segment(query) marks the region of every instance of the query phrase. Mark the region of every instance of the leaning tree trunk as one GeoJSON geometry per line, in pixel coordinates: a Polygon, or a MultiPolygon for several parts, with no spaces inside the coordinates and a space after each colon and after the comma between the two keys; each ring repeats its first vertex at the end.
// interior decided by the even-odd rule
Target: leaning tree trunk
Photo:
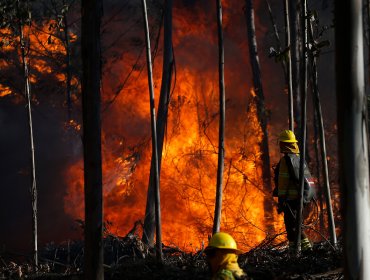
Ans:
{"type": "Polygon", "coordinates": [[[82,86],[83,131],[84,166],[85,202],[85,226],[84,273],[85,279],[92,280],[99,280],[104,279],[103,262],[103,226],[102,169],[101,146],[101,129],[100,106],[101,65],[100,26],[103,6],[101,0],[82,0],[82,30],[81,34],[82,46],[82,65],[83,69],[82,86]]]}
{"type": "Polygon", "coordinates": [[[149,90],[150,106],[151,124],[152,146],[152,159],[154,166],[153,179],[154,183],[155,205],[156,236],[156,253],[157,261],[161,263],[163,262],[162,241],[161,221],[160,200],[160,190],[159,181],[158,160],[157,138],[156,125],[155,106],[154,97],[154,90],[152,72],[152,64],[150,44],[150,40],[148,24],[147,9],[146,4],[146,0],[142,0],[145,35],[146,51],[147,60],[148,80],[149,90]]]}
{"type": "MultiPolygon", "coordinates": [[[[325,135],[324,126],[321,107],[319,91],[318,84],[317,59],[310,51],[311,62],[312,64],[312,78],[313,86],[312,84],[314,104],[318,123],[318,129],[320,140],[321,159],[322,163],[323,172],[324,190],[326,201],[329,229],[330,238],[334,246],[337,246],[337,241],[335,229],[335,225],[331,200],[329,179],[327,157],[326,150],[325,135]]],[[[310,32],[311,42],[314,42],[311,21],[309,26],[310,32]]]]}
{"type": "Polygon", "coordinates": [[[338,131],[339,168],[342,203],[342,216],[344,220],[344,247],[345,255],[344,259],[346,279],[356,279],[365,280],[370,279],[370,203],[368,157],[368,141],[366,101],[364,75],[364,58],[362,12],[362,0],[354,0],[350,1],[335,1],[335,18],[340,20],[336,20],[335,38],[336,46],[336,76],[338,131]]]}
{"type": "Polygon", "coordinates": [[[300,15],[299,13],[300,9],[299,4],[301,0],[289,0],[289,13],[291,37],[291,45],[290,52],[291,50],[292,70],[292,87],[294,103],[294,119],[297,126],[297,132],[299,132],[295,134],[300,134],[300,125],[301,119],[300,114],[301,116],[300,110],[301,106],[300,95],[300,37],[299,39],[300,29],[299,25],[300,19],[300,15]]]}
{"type": "Polygon", "coordinates": [[[300,152],[299,177],[299,187],[300,185],[299,193],[300,201],[299,208],[297,214],[297,224],[296,251],[299,255],[301,248],[301,237],[302,227],[301,229],[302,221],[303,201],[304,179],[304,170],[306,154],[306,119],[307,87],[307,62],[308,58],[307,51],[307,0],[302,0],[302,13],[301,17],[302,31],[302,42],[303,46],[302,59],[301,80],[301,114],[301,134],[300,145],[301,143],[300,152]]]}
{"type": "Polygon", "coordinates": [[[288,95],[288,109],[289,129],[294,132],[294,115],[293,104],[294,100],[293,97],[292,76],[292,51],[291,49],[292,47],[290,31],[289,8],[289,0],[284,0],[285,30],[286,37],[287,57],[288,61],[287,62],[287,75],[286,81],[287,79],[288,95]]]}
{"type": "MultiPolygon", "coordinates": [[[[37,212],[37,194],[36,177],[35,154],[34,140],[33,129],[32,114],[31,101],[31,93],[29,76],[26,50],[25,49],[25,41],[23,31],[23,26],[22,19],[20,19],[19,27],[20,39],[20,44],[22,60],[23,68],[24,81],[25,85],[24,89],[27,102],[27,112],[29,133],[30,139],[31,161],[32,175],[30,192],[31,194],[32,222],[32,229],[33,261],[34,265],[37,270],[38,264],[38,235],[37,212]]],[[[19,14],[19,3],[17,0],[17,11],[19,14]]]]}
{"type": "MultiPolygon", "coordinates": [[[[276,44],[278,53],[281,53],[282,51],[281,41],[280,40],[279,33],[275,19],[274,19],[272,11],[271,6],[268,0],[266,0],[266,2],[268,9],[271,22],[273,27],[275,40],[276,40],[276,44]]],[[[285,59],[281,60],[281,64],[282,66],[285,79],[286,82],[287,80],[287,67],[285,59]]]]}
{"type": "MultiPolygon", "coordinates": [[[[173,0],[166,0],[165,4],[164,19],[164,45],[163,64],[162,77],[161,90],[158,108],[157,128],[158,162],[158,171],[160,176],[162,154],[165,134],[167,125],[168,115],[168,106],[170,99],[172,72],[174,60],[173,60],[172,37],[172,10],[173,0]]],[[[155,220],[155,215],[154,180],[153,182],[154,174],[154,163],[152,158],[151,165],[150,176],[147,195],[147,199],[144,223],[143,235],[142,239],[144,243],[152,247],[154,244],[155,220]]]]}
{"type": "MultiPolygon", "coordinates": [[[[253,76],[253,83],[255,94],[256,94],[255,99],[257,111],[257,117],[263,134],[261,143],[260,143],[262,167],[262,176],[264,189],[268,192],[271,192],[271,183],[270,164],[268,140],[267,120],[267,116],[265,108],[263,91],[259,61],[257,50],[257,44],[255,30],[253,5],[252,0],[246,0],[245,14],[247,25],[248,40],[250,60],[253,76]]],[[[270,227],[271,223],[273,207],[272,201],[269,199],[264,199],[265,217],[268,227],[270,227]]]]}
{"type": "Polygon", "coordinates": [[[219,109],[220,113],[219,126],[219,135],[218,158],[217,180],[216,187],[216,198],[214,218],[213,227],[213,234],[220,231],[221,218],[222,202],[222,189],[223,179],[224,163],[225,151],[224,147],[225,113],[225,95],[224,72],[224,45],[223,41],[222,20],[222,5],[221,0],[216,0],[217,14],[218,37],[219,59],[219,102],[220,106],[219,109]]]}

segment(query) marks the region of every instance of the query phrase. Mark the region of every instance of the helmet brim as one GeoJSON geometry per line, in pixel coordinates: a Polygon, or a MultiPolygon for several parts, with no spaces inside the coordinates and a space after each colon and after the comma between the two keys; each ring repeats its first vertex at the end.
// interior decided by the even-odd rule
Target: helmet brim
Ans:
{"type": "Polygon", "coordinates": [[[287,143],[296,143],[299,141],[295,140],[280,140],[280,142],[287,143]]]}

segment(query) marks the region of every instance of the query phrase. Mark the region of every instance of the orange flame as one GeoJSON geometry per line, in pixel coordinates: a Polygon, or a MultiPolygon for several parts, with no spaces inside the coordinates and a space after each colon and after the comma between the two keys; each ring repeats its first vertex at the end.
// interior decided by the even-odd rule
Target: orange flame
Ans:
{"type": "MultiPolygon", "coordinates": [[[[218,119],[217,42],[214,23],[210,24],[207,16],[198,11],[194,14],[174,8],[174,44],[176,51],[176,87],[171,97],[165,144],[162,154],[161,177],[161,200],[163,235],[163,242],[179,246],[184,250],[198,250],[205,244],[212,229],[217,169],[218,119]]],[[[150,122],[147,78],[141,74],[140,67],[135,67],[129,82],[123,86],[125,79],[124,75],[130,72],[136,60],[134,52],[129,52],[119,60],[107,58],[103,80],[104,92],[103,101],[107,102],[116,97],[114,104],[103,112],[102,152],[103,156],[104,218],[112,223],[116,234],[125,235],[135,222],[144,217],[147,190],[151,159],[150,152],[150,122]]],[[[265,213],[265,201],[271,199],[271,194],[264,190],[261,175],[260,143],[262,138],[262,132],[256,116],[256,109],[253,104],[246,110],[248,101],[245,66],[248,62],[243,58],[247,52],[245,42],[233,41],[227,46],[239,50],[235,65],[226,72],[226,93],[227,99],[225,147],[226,154],[223,187],[223,201],[221,230],[229,232],[235,237],[240,247],[245,250],[257,244],[272,232],[267,226],[264,218],[267,214],[274,217],[276,231],[282,227],[282,218],[273,213],[265,213]]],[[[64,205],[65,212],[75,218],[83,218],[84,213],[83,196],[83,163],[81,158],[65,169],[65,176],[68,187],[64,205]]],[[[40,30],[32,28],[29,32],[32,49],[65,55],[65,49],[62,42],[56,38],[50,41],[50,36],[46,29],[40,30]]],[[[54,74],[58,81],[65,82],[64,73],[53,73],[54,69],[51,65],[35,57],[32,61],[32,68],[38,72],[54,74]]],[[[154,63],[154,79],[157,101],[159,94],[161,61],[157,58],[154,63]]],[[[231,24],[235,15],[225,14],[225,25],[231,24]]],[[[67,125],[79,131],[81,126],[72,120],[67,125]]],[[[32,83],[38,82],[36,75],[31,75],[32,83]]],[[[232,9],[229,1],[225,8],[232,9]]]]}

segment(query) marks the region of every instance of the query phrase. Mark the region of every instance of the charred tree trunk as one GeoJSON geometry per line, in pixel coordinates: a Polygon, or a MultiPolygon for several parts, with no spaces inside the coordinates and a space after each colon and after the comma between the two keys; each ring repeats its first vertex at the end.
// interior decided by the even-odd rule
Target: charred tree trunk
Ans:
{"type": "MultiPolygon", "coordinates": [[[[157,127],[158,163],[158,171],[160,176],[162,154],[168,117],[168,105],[170,101],[170,97],[172,74],[173,65],[174,61],[173,57],[172,40],[172,10],[173,0],[166,0],[165,4],[164,19],[164,43],[163,66],[162,75],[161,90],[158,109],[157,127]]],[[[147,199],[144,223],[143,235],[142,239],[144,243],[152,247],[154,244],[155,220],[155,214],[154,181],[153,182],[154,174],[154,163],[152,158],[150,173],[150,176],[148,188],[147,199]]]]}
{"type": "Polygon", "coordinates": [[[225,96],[224,73],[224,45],[223,41],[222,20],[222,5],[221,0],[216,0],[217,14],[218,37],[219,59],[219,99],[220,105],[219,109],[220,113],[219,126],[219,136],[218,159],[217,179],[216,190],[216,198],[214,218],[213,227],[213,234],[220,231],[221,218],[222,202],[222,188],[223,182],[224,160],[225,155],[224,142],[225,118],[225,96]]]}
{"type": "MultiPolygon", "coordinates": [[[[70,46],[70,43],[68,31],[68,26],[67,11],[64,11],[63,14],[64,35],[65,42],[66,58],[65,56],[66,70],[66,99],[68,114],[68,120],[72,119],[71,118],[72,105],[71,94],[71,82],[72,78],[71,67],[70,46]]],[[[65,0],[63,0],[63,6],[65,6],[66,5],[65,0]]]]}
{"type": "Polygon", "coordinates": [[[307,92],[307,62],[308,58],[307,51],[307,0],[302,0],[302,13],[301,17],[302,31],[302,42],[303,46],[302,59],[301,80],[301,94],[302,98],[301,103],[301,126],[300,157],[299,180],[299,186],[300,204],[299,209],[297,213],[297,224],[296,251],[299,255],[301,248],[301,233],[303,202],[304,178],[304,170],[306,154],[306,114],[307,92]]]}
{"type": "MultiPolygon", "coordinates": [[[[250,60],[252,69],[253,77],[253,85],[255,93],[256,94],[255,99],[257,111],[257,117],[259,121],[262,131],[263,135],[262,140],[260,144],[261,153],[262,169],[262,175],[264,188],[267,192],[271,192],[271,183],[270,164],[268,140],[267,121],[267,116],[265,108],[263,91],[259,61],[257,50],[257,44],[255,30],[253,5],[252,0],[246,0],[245,16],[247,23],[247,30],[250,60]]],[[[264,202],[265,214],[265,218],[267,222],[268,228],[270,225],[270,220],[272,216],[273,206],[271,200],[267,199],[264,202]]]]}
{"type": "Polygon", "coordinates": [[[299,39],[300,29],[299,25],[300,19],[300,9],[299,4],[301,0],[297,1],[298,0],[289,0],[289,9],[290,13],[289,13],[291,37],[291,45],[290,52],[291,50],[292,70],[292,87],[294,103],[293,108],[294,106],[294,118],[296,126],[298,133],[295,134],[300,134],[300,125],[301,119],[300,114],[301,116],[300,109],[301,108],[300,93],[300,37],[299,39]]]}
{"type": "Polygon", "coordinates": [[[286,44],[288,61],[287,62],[287,76],[286,81],[287,79],[288,95],[288,109],[289,129],[294,132],[294,118],[293,101],[294,103],[293,97],[292,76],[292,54],[291,56],[292,51],[291,50],[292,46],[290,32],[289,8],[289,0],[284,0],[284,6],[285,24],[286,44]]]}
{"type": "Polygon", "coordinates": [[[161,263],[163,262],[162,241],[161,222],[160,199],[160,193],[158,163],[157,137],[156,126],[155,104],[154,99],[154,91],[152,73],[152,64],[150,44],[150,40],[148,24],[147,9],[146,4],[146,0],[142,0],[145,35],[146,49],[147,61],[148,77],[150,105],[151,121],[152,148],[152,159],[154,166],[154,172],[153,179],[154,183],[155,205],[156,236],[156,253],[157,261],[161,263]]]}
{"type": "Polygon", "coordinates": [[[103,262],[103,242],[102,238],[103,230],[102,165],[101,150],[101,129],[100,106],[101,65],[100,26],[103,6],[101,0],[82,0],[82,30],[81,34],[82,46],[82,62],[83,66],[82,89],[83,123],[84,172],[85,191],[85,226],[84,273],[85,279],[92,280],[99,280],[104,279],[103,262]]]}
{"type": "MultiPolygon", "coordinates": [[[[317,59],[310,51],[311,62],[312,64],[312,72],[313,92],[314,105],[315,109],[318,123],[318,130],[320,139],[321,161],[322,161],[324,189],[328,218],[329,230],[330,238],[334,246],[337,246],[337,241],[335,229],[335,224],[333,214],[331,199],[329,178],[328,169],[325,139],[325,135],[324,126],[321,107],[319,91],[318,84],[317,59]]],[[[309,28],[310,32],[311,42],[314,42],[313,37],[313,32],[312,27],[310,22],[309,28]]]]}
{"type": "Polygon", "coordinates": [[[38,239],[37,206],[37,195],[36,176],[35,153],[34,141],[33,128],[32,116],[31,97],[31,93],[29,76],[28,67],[27,57],[26,46],[25,40],[23,32],[23,21],[20,10],[19,5],[19,1],[17,1],[17,12],[19,16],[19,30],[21,54],[22,60],[24,80],[24,93],[26,98],[27,106],[27,111],[28,125],[30,140],[30,148],[31,156],[30,158],[31,162],[32,174],[30,191],[31,197],[32,221],[32,235],[33,257],[33,262],[36,270],[38,266],[38,239]]]}
{"type": "Polygon", "coordinates": [[[342,203],[342,216],[344,220],[344,247],[345,255],[344,259],[346,279],[370,279],[370,223],[370,205],[368,155],[368,139],[366,101],[364,75],[364,50],[363,46],[362,1],[358,0],[350,1],[335,1],[335,9],[336,27],[335,32],[336,54],[336,84],[337,96],[339,168],[342,203]]]}

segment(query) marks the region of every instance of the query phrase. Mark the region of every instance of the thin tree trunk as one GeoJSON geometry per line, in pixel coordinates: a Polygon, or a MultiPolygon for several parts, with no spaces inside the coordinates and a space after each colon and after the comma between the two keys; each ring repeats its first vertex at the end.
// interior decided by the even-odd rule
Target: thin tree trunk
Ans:
{"type": "Polygon", "coordinates": [[[298,133],[295,134],[300,134],[300,124],[301,120],[300,113],[301,104],[300,97],[300,37],[299,39],[300,29],[299,24],[300,20],[300,16],[299,11],[300,11],[299,4],[301,0],[289,0],[289,10],[291,38],[291,46],[292,72],[292,86],[294,102],[294,119],[297,126],[296,129],[298,133]]]}
{"type": "MultiPolygon", "coordinates": [[[[319,127],[318,133],[319,131],[321,153],[322,167],[324,186],[328,218],[330,239],[335,247],[337,245],[337,241],[335,229],[335,225],[331,200],[329,179],[327,159],[325,139],[325,135],[324,126],[321,107],[319,91],[318,84],[317,59],[311,52],[310,57],[311,55],[312,69],[313,93],[315,110],[317,114],[317,119],[319,127]]],[[[311,21],[309,26],[310,30],[310,36],[313,43],[313,33],[311,21]]]]}
{"type": "MultiPolygon", "coordinates": [[[[66,55],[65,59],[66,67],[66,99],[68,114],[68,118],[70,121],[71,117],[72,106],[71,95],[71,82],[72,78],[71,67],[70,46],[70,43],[68,31],[68,25],[67,12],[64,12],[63,15],[64,32],[65,44],[66,55]]],[[[65,0],[63,0],[63,5],[65,5],[65,0]]]]}
{"type": "MultiPolygon", "coordinates": [[[[268,0],[265,0],[268,8],[270,19],[271,20],[274,32],[274,36],[276,40],[278,49],[279,53],[280,51],[281,53],[282,49],[281,43],[277,26],[274,18],[273,15],[272,11],[271,6],[268,0]]],[[[287,74],[286,73],[284,70],[285,74],[287,74]]],[[[283,69],[285,70],[285,68],[283,69]]]]}
{"type": "Polygon", "coordinates": [[[316,166],[317,186],[318,187],[317,196],[319,204],[319,221],[320,231],[324,231],[325,225],[324,226],[323,209],[323,199],[322,186],[320,178],[320,164],[318,146],[318,137],[319,139],[318,132],[319,128],[318,127],[318,120],[317,113],[318,112],[314,111],[314,147],[316,166]]]}
{"type": "Polygon", "coordinates": [[[82,30],[81,34],[82,46],[82,61],[83,67],[82,90],[83,126],[84,169],[85,195],[85,223],[84,274],[85,280],[99,280],[104,279],[103,262],[103,218],[102,177],[101,138],[100,99],[101,73],[101,59],[100,28],[102,12],[102,0],[82,0],[82,30]]]}
{"type": "MultiPolygon", "coordinates": [[[[28,68],[27,56],[25,48],[25,41],[23,31],[23,21],[20,17],[19,22],[20,46],[22,59],[24,79],[25,86],[24,89],[27,102],[27,108],[28,126],[30,139],[31,165],[32,171],[31,186],[30,190],[31,196],[32,220],[32,230],[33,262],[36,270],[38,266],[38,234],[37,211],[37,194],[36,177],[35,154],[34,140],[33,129],[32,114],[31,99],[31,93],[28,68]]],[[[17,12],[20,16],[19,5],[19,1],[17,1],[17,12]]]]}
{"type": "Polygon", "coordinates": [[[370,203],[368,157],[368,142],[367,117],[364,72],[363,26],[362,17],[362,0],[354,0],[350,1],[335,1],[335,18],[344,20],[337,20],[335,32],[336,54],[336,77],[338,132],[339,168],[342,203],[342,216],[344,220],[344,250],[345,254],[344,261],[346,279],[356,279],[365,280],[370,279],[370,203]]]}
{"type": "MultiPolygon", "coordinates": [[[[168,106],[170,99],[172,72],[174,60],[173,61],[172,38],[172,10],[173,0],[166,0],[165,4],[164,19],[164,43],[163,66],[162,77],[161,90],[158,108],[157,128],[158,148],[158,171],[160,176],[162,154],[165,134],[167,125],[168,115],[168,106]]],[[[151,164],[150,175],[148,188],[146,209],[145,214],[143,234],[142,240],[146,245],[153,246],[154,242],[155,222],[154,181],[153,183],[154,169],[154,163],[152,158],[151,164]]]]}
{"type": "MultiPolygon", "coordinates": [[[[257,44],[255,30],[253,5],[252,0],[246,0],[245,16],[247,23],[247,30],[250,60],[253,76],[253,82],[254,90],[256,95],[255,99],[257,110],[257,116],[263,133],[262,140],[260,144],[261,153],[262,169],[262,176],[264,189],[268,192],[271,192],[271,183],[270,164],[268,140],[267,122],[267,118],[264,101],[263,87],[262,86],[261,75],[259,61],[257,49],[257,44]]],[[[265,217],[268,227],[270,227],[270,221],[272,217],[273,206],[271,200],[265,199],[264,203],[265,213],[265,217]]]]}
{"type": "Polygon", "coordinates": [[[145,34],[146,49],[147,61],[148,77],[150,104],[151,121],[152,143],[152,155],[154,167],[155,205],[156,234],[156,253],[157,261],[161,263],[163,262],[162,241],[161,222],[160,199],[160,193],[158,163],[157,137],[156,126],[155,104],[154,99],[154,91],[152,73],[152,65],[150,45],[150,38],[149,33],[147,13],[146,0],[142,0],[145,34]]]}
{"type": "Polygon", "coordinates": [[[289,129],[294,132],[294,117],[293,102],[294,102],[293,98],[292,77],[292,61],[291,48],[292,48],[290,32],[289,8],[289,0],[284,0],[284,4],[285,24],[286,44],[287,48],[287,55],[288,59],[287,68],[287,75],[288,97],[288,109],[289,129]]]}
{"type": "Polygon", "coordinates": [[[218,37],[219,59],[219,99],[220,105],[219,109],[220,113],[219,126],[219,136],[218,159],[217,179],[216,190],[216,198],[214,218],[213,227],[213,234],[220,231],[221,218],[222,202],[222,186],[223,182],[224,160],[225,155],[224,144],[225,117],[225,96],[224,73],[224,45],[223,41],[222,20],[222,7],[221,0],[216,0],[217,14],[218,37]]]}
{"type": "MultiPolygon", "coordinates": [[[[273,16],[272,10],[270,4],[268,0],[266,0],[266,3],[268,8],[270,19],[271,20],[274,32],[274,36],[276,40],[277,44],[278,52],[280,53],[282,52],[282,48],[280,39],[277,26],[275,20],[273,16]]],[[[287,82],[288,77],[287,76],[287,68],[286,61],[282,59],[281,64],[282,66],[285,79],[287,82]]]]}
{"type": "Polygon", "coordinates": [[[297,215],[297,224],[296,251],[299,255],[301,248],[302,217],[303,203],[304,177],[304,171],[306,152],[306,114],[307,92],[307,34],[307,0],[302,0],[302,14],[301,18],[302,24],[302,34],[303,52],[302,57],[301,86],[301,93],[302,97],[301,104],[301,138],[300,145],[301,143],[300,152],[300,157],[299,180],[299,184],[300,188],[299,192],[300,198],[300,202],[299,209],[297,215]]]}

